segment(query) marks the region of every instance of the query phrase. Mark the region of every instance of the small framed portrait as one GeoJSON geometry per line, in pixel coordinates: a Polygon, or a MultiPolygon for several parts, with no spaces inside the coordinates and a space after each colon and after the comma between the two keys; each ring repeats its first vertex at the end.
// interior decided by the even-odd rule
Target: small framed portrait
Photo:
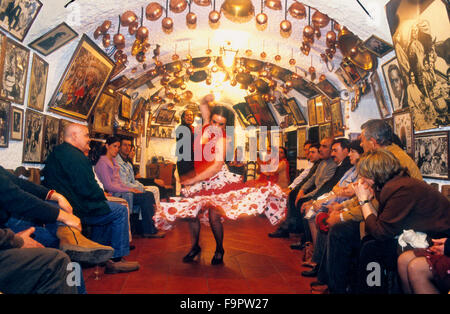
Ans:
{"type": "Polygon", "coordinates": [[[272,113],[263,98],[261,94],[256,93],[249,96],[245,97],[245,99],[253,115],[260,126],[264,126],[269,127],[278,125],[272,113]]]}
{"type": "Polygon", "coordinates": [[[64,142],[64,130],[66,126],[72,123],[71,121],[63,119],[60,119],[59,122],[59,131],[58,140],[58,144],[60,144],[64,142]]]}
{"type": "Polygon", "coordinates": [[[317,124],[322,124],[326,122],[327,122],[325,118],[325,112],[324,103],[321,96],[319,96],[314,99],[316,111],[316,116],[317,124]]]}
{"type": "Polygon", "coordinates": [[[447,180],[450,178],[449,165],[449,131],[443,131],[441,132],[433,132],[416,134],[414,140],[414,159],[421,172],[423,177],[447,180]]]}
{"type": "Polygon", "coordinates": [[[78,33],[73,30],[70,26],[63,22],[51,30],[40,37],[31,42],[28,46],[43,55],[47,56],[53,52],[67,44],[78,36],[78,33]]]}
{"type": "Polygon", "coordinates": [[[333,137],[337,137],[344,136],[344,124],[341,106],[341,102],[340,99],[336,99],[330,104],[331,116],[331,121],[332,133],[333,137]]]}
{"type": "Polygon", "coordinates": [[[389,96],[392,106],[392,112],[398,112],[409,108],[408,101],[407,89],[407,85],[403,78],[401,74],[400,69],[397,58],[398,57],[394,57],[382,65],[382,70],[384,78],[386,83],[389,96]]]}
{"type": "Polygon", "coordinates": [[[81,39],[48,105],[50,111],[76,119],[86,121],[98,101],[102,91],[108,81],[114,67],[114,63],[85,33],[81,39]]]}
{"type": "Polygon", "coordinates": [[[58,135],[59,137],[59,119],[57,118],[46,115],[44,122],[44,128],[42,146],[42,156],[41,161],[44,162],[49,154],[51,153],[53,149],[59,142],[58,135]]]}
{"type": "Polygon", "coordinates": [[[161,139],[162,138],[164,138],[168,139],[173,138],[173,135],[172,135],[174,128],[172,127],[163,126],[159,126],[159,131],[161,139]]]}
{"type": "Polygon", "coordinates": [[[354,88],[355,87],[353,82],[347,72],[344,71],[342,67],[340,67],[334,72],[345,88],[349,90],[353,90],[354,88]]]}
{"type": "Polygon", "coordinates": [[[122,93],[120,93],[120,117],[124,119],[130,120],[131,118],[131,98],[129,95],[122,93]]]}
{"type": "Polygon", "coordinates": [[[401,142],[403,147],[410,156],[414,156],[414,133],[412,120],[409,112],[398,113],[393,115],[393,123],[394,127],[393,129],[394,133],[398,136],[401,142]]]}
{"type": "Polygon", "coordinates": [[[258,124],[250,109],[249,105],[245,102],[241,103],[239,103],[233,106],[233,108],[236,112],[239,120],[242,126],[245,128],[249,126],[257,126],[258,124]]]}
{"type": "Polygon", "coordinates": [[[361,80],[361,76],[358,71],[355,65],[350,61],[346,59],[344,59],[341,63],[341,65],[340,65],[343,70],[347,75],[350,79],[352,84],[355,84],[361,80]]]}
{"type": "Polygon", "coordinates": [[[321,81],[315,85],[317,89],[318,89],[327,97],[331,100],[332,100],[340,96],[340,93],[333,84],[331,84],[326,78],[325,80],[321,81]]]}
{"type": "Polygon", "coordinates": [[[278,113],[280,116],[284,116],[288,114],[288,112],[283,104],[284,103],[279,102],[279,103],[273,105],[275,109],[278,113]]]}
{"type": "Polygon", "coordinates": [[[28,107],[41,111],[44,110],[46,90],[47,81],[49,64],[41,58],[36,54],[33,54],[31,73],[29,86],[28,103],[28,107]]]}
{"type": "Polygon", "coordinates": [[[172,121],[176,112],[176,110],[162,109],[160,109],[156,118],[156,123],[161,124],[168,124],[172,123],[172,121]]]}
{"type": "Polygon", "coordinates": [[[307,157],[303,148],[304,145],[307,139],[307,128],[301,128],[297,129],[297,157],[301,159],[306,159],[307,157]]]}
{"type": "Polygon", "coordinates": [[[300,77],[297,79],[292,79],[292,88],[300,93],[309,99],[319,94],[318,90],[315,88],[315,84],[308,82],[304,79],[300,77]]]}
{"type": "Polygon", "coordinates": [[[319,143],[323,138],[333,137],[332,130],[332,128],[331,123],[324,123],[326,124],[319,125],[319,143]]]}
{"type": "Polygon", "coordinates": [[[152,125],[150,128],[150,137],[158,137],[156,138],[160,137],[159,126],[157,125],[152,125]]]}
{"type": "Polygon", "coordinates": [[[390,112],[381,86],[381,82],[378,74],[377,71],[374,71],[370,78],[371,80],[371,84],[373,93],[374,93],[377,104],[380,114],[381,118],[383,119],[389,116],[390,112]]]}
{"type": "Polygon", "coordinates": [[[41,9],[42,5],[41,1],[37,0],[6,0],[1,2],[0,7],[0,27],[9,33],[15,38],[21,42],[23,41],[27,34],[30,28],[41,9]]]}
{"type": "Polygon", "coordinates": [[[1,50],[3,58],[3,62],[1,70],[1,79],[0,98],[22,105],[24,102],[24,98],[27,79],[29,56],[29,50],[8,37],[4,42],[2,39],[1,50]]]}
{"type": "Polygon", "coordinates": [[[287,104],[295,119],[298,126],[302,126],[307,124],[307,122],[299,106],[295,97],[293,97],[287,100],[287,104]]]}
{"type": "Polygon", "coordinates": [[[0,147],[8,147],[9,139],[10,124],[11,112],[11,107],[10,103],[6,101],[0,100],[0,147]]]}
{"type": "Polygon", "coordinates": [[[44,124],[45,116],[41,113],[34,111],[28,108],[26,111],[24,136],[23,151],[22,163],[42,163],[42,145],[44,129],[44,124]]]}
{"type": "Polygon", "coordinates": [[[103,92],[94,110],[93,116],[92,131],[98,133],[113,135],[113,125],[114,117],[117,111],[120,98],[116,95],[111,94],[103,92]]]}
{"type": "Polygon", "coordinates": [[[307,101],[308,113],[309,121],[309,125],[316,125],[317,123],[316,110],[315,99],[310,99],[307,101]]]}
{"type": "Polygon", "coordinates": [[[393,50],[393,46],[391,45],[385,41],[374,35],[371,35],[367,40],[362,43],[363,44],[361,45],[374,54],[378,57],[381,58],[391,51],[393,50]]]}
{"type": "Polygon", "coordinates": [[[141,113],[147,102],[143,97],[141,97],[135,101],[133,105],[133,110],[132,119],[133,121],[137,121],[141,115],[141,113]]]}
{"type": "Polygon", "coordinates": [[[10,123],[11,127],[10,138],[12,140],[19,140],[19,141],[23,140],[23,128],[24,110],[20,108],[12,106],[11,109],[11,118],[10,123]]]}

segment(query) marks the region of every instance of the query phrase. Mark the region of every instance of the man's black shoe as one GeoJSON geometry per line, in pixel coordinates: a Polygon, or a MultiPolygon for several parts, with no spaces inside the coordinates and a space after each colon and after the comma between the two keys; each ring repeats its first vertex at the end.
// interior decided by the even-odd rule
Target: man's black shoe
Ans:
{"type": "Polygon", "coordinates": [[[277,229],[279,230],[277,230],[273,232],[268,234],[269,237],[274,238],[289,238],[289,232],[281,230],[277,229]]]}
{"type": "Polygon", "coordinates": [[[314,268],[308,271],[302,271],[301,275],[305,277],[316,277],[318,273],[319,267],[317,264],[314,268]]]}
{"type": "Polygon", "coordinates": [[[303,244],[300,240],[299,242],[294,243],[293,242],[290,246],[291,249],[298,250],[303,250],[304,246],[305,248],[304,242],[303,244]]]}

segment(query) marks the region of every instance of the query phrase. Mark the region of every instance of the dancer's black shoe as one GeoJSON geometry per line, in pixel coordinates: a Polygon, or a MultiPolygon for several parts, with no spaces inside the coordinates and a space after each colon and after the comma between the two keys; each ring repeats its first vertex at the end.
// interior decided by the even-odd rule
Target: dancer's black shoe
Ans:
{"type": "Polygon", "coordinates": [[[201,251],[201,247],[197,246],[193,247],[192,247],[189,253],[185,256],[184,256],[182,261],[185,263],[189,263],[193,261],[197,255],[199,255],[201,251]]]}
{"type": "Polygon", "coordinates": [[[216,251],[211,262],[212,265],[216,265],[223,264],[223,260],[224,252],[223,250],[221,251],[216,251]]]}

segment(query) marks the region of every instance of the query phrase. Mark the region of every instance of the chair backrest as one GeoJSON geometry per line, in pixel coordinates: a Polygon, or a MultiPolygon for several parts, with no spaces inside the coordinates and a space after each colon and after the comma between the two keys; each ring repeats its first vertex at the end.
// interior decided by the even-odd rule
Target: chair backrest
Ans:
{"type": "Polygon", "coordinates": [[[159,164],[151,163],[153,164],[147,164],[146,167],[146,177],[152,179],[154,179],[159,177],[159,164]]]}
{"type": "Polygon", "coordinates": [[[174,178],[175,164],[171,163],[160,163],[159,166],[159,174],[158,178],[164,181],[165,185],[172,185],[174,181],[173,178],[174,178]]]}

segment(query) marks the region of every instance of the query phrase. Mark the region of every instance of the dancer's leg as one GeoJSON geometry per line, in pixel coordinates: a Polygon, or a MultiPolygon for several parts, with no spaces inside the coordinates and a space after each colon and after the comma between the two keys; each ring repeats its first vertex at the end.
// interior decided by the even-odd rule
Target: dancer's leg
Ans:
{"type": "Polygon", "coordinates": [[[209,208],[209,220],[214,237],[216,242],[216,252],[223,252],[223,238],[224,234],[223,229],[223,225],[221,221],[221,216],[217,210],[213,208],[209,208]]]}

